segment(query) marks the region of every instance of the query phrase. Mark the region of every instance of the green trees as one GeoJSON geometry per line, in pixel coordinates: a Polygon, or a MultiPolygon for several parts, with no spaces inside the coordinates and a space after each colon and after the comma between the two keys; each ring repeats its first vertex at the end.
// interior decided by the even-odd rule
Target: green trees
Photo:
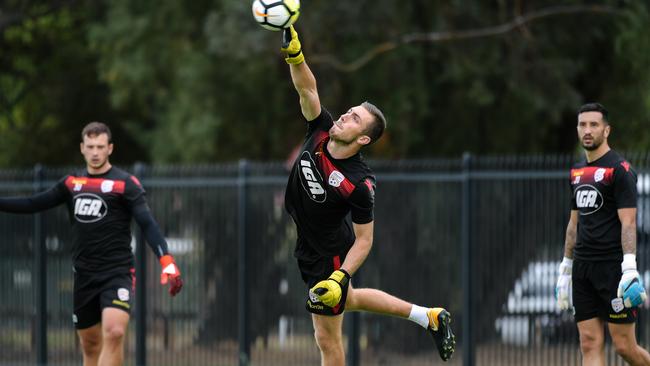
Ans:
{"type": "MultiPolygon", "coordinates": [[[[650,120],[650,41],[645,34],[650,25],[650,9],[640,2],[592,6],[576,0],[557,5],[552,1],[501,1],[489,5],[475,0],[444,3],[421,1],[364,0],[353,2],[304,1],[298,27],[308,61],[317,76],[323,104],[335,115],[367,99],[382,107],[390,122],[386,138],[368,151],[371,156],[392,158],[454,155],[467,151],[478,153],[522,153],[571,151],[575,145],[575,108],[584,101],[600,100],[612,111],[614,131],[612,144],[619,149],[641,150],[650,147],[650,134],[645,127],[650,120]]],[[[104,120],[114,128],[117,147],[114,161],[125,163],[136,161],[195,163],[246,158],[261,160],[284,159],[304,134],[296,95],[290,83],[288,69],[279,53],[280,34],[267,31],[253,23],[249,2],[237,0],[215,1],[62,1],[10,1],[0,7],[0,166],[28,165],[37,162],[61,164],[78,163],[77,146],[79,129],[90,120],[104,120]]]]}

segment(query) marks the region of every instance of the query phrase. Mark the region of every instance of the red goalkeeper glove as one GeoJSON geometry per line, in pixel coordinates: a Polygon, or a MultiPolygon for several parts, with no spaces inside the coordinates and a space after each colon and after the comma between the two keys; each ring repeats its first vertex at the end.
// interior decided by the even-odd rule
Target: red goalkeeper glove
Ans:
{"type": "Polygon", "coordinates": [[[169,282],[170,285],[169,290],[170,295],[174,296],[182,290],[183,282],[180,276],[180,271],[174,260],[172,255],[167,254],[160,258],[160,263],[162,267],[161,280],[161,284],[165,285],[169,282]]]}

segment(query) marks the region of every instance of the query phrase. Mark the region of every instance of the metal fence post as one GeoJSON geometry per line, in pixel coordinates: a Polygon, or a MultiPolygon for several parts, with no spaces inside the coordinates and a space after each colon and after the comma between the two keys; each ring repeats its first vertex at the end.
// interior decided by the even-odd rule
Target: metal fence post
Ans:
{"type": "Polygon", "coordinates": [[[461,216],[462,270],[461,276],[463,299],[463,306],[464,312],[462,322],[462,344],[463,366],[475,366],[475,348],[473,324],[474,320],[472,265],[472,237],[471,233],[472,227],[471,198],[471,169],[472,157],[470,153],[464,152],[462,159],[462,181],[461,216]]]}
{"type": "Polygon", "coordinates": [[[248,161],[244,159],[239,161],[237,186],[238,192],[238,294],[238,330],[239,352],[239,366],[248,366],[250,362],[249,318],[249,303],[247,265],[247,214],[246,210],[247,200],[247,187],[248,161]]]}
{"type": "MultiPolygon", "coordinates": [[[[36,213],[33,220],[34,228],[33,246],[34,244],[34,259],[35,279],[36,319],[35,336],[36,358],[37,365],[47,365],[47,278],[46,274],[47,268],[44,228],[44,219],[42,213],[36,213]]],[[[33,189],[35,193],[42,191],[44,184],[44,169],[42,165],[38,164],[34,166],[33,177],[33,189]]]]}
{"type": "MultiPolygon", "coordinates": [[[[147,312],[146,308],[147,304],[146,300],[147,296],[146,285],[146,256],[147,252],[145,248],[142,231],[139,226],[135,230],[136,256],[135,264],[136,270],[136,300],[135,317],[136,322],[135,326],[136,330],[135,350],[136,366],[145,366],[147,363],[146,344],[147,322],[146,320],[147,312]]],[[[142,180],[145,170],[145,165],[137,162],[134,166],[134,175],[142,180]]]]}

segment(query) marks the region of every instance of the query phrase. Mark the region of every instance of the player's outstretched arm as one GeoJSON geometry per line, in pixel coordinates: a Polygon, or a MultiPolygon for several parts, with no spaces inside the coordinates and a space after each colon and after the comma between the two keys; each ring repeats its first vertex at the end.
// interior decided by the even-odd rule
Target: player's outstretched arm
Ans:
{"type": "Polygon", "coordinates": [[[306,63],[297,32],[293,26],[283,31],[283,41],[281,51],[286,54],[285,60],[290,66],[291,77],[295,88],[299,94],[302,113],[307,120],[311,121],[320,115],[321,109],[316,80],[312,72],[306,63]]]}
{"type": "Polygon", "coordinates": [[[29,214],[47,210],[65,202],[66,197],[64,191],[57,185],[43,192],[41,192],[29,197],[18,197],[0,198],[0,211],[5,212],[14,213],[29,214]]]}
{"type": "Polygon", "coordinates": [[[180,270],[176,264],[173,256],[169,253],[167,244],[156,221],[153,217],[146,203],[142,202],[133,208],[133,216],[143,233],[145,239],[159,259],[162,267],[161,280],[162,285],[170,284],[169,291],[170,295],[174,296],[181,291],[183,285],[180,270]]]}

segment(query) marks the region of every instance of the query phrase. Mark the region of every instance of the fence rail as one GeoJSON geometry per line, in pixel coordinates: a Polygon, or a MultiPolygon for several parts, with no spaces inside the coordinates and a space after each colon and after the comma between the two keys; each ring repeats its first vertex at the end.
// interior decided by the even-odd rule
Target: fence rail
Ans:
{"type": "MultiPolygon", "coordinates": [[[[561,258],[569,207],[568,169],[575,157],[558,155],[530,157],[465,157],[459,159],[373,162],[378,182],[375,212],[375,241],[372,252],[354,281],[356,287],[375,287],[422,305],[444,306],[451,311],[459,345],[451,365],[578,365],[580,361],[576,330],[572,316],[555,310],[553,296],[557,261],[561,258]]],[[[137,259],[138,292],[126,347],[128,365],[259,365],[318,364],[320,358],[313,339],[310,317],[303,307],[305,290],[292,255],[296,237],[294,226],[282,207],[287,173],[283,164],[244,162],[211,166],[135,166],[129,169],[141,178],[151,207],[182,270],[186,285],[180,295],[171,300],[157,282],[159,266],[135,230],[133,245],[137,259]]],[[[0,313],[0,365],[77,365],[81,356],[71,319],[72,310],[71,235],[64,206],[34,216],[0,214],[0,313]]],[[[428,365],[439,361],[431,340],[423,330],[408,321],[363,313],[349,313],[344,324],[350,365],[428,365]]],[[[629,154],[629,158],[639,173],[638,265],[650,284],[647,243],[650,232],[650,166],[647,154],[629,154]]],[[[51,185],[71,169],[36,167],[31,170],[0,171],[0,196],[28,195],[51,185]]],[[[649,346],[648,310],[642,308],[638,329],[641,345],[649,346]]],[[[624,364],[608,345],[609,364],[624,364]]]]}

